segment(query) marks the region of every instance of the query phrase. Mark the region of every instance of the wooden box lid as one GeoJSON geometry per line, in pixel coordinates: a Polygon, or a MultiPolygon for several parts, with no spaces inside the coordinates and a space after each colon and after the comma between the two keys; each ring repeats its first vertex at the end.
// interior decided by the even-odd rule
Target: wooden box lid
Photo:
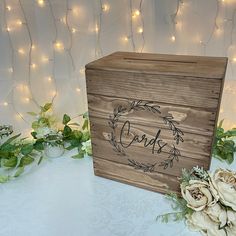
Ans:
{"type": "Polygon", "coordinates": [[[223,78],[224,76],[227,63],[227,57],[215,57],[195,56],[179,55],[157,54],[144,53],[122,52],[116,52],[112,54],[104,57],[88,64],[86,66],[87,69],[95,69],[112,71],[116,71],[137,72],[151,74],[170,75],[198,77],[209,78],[223,78]]]}
{"type": "Polygon", "coordinates": [[[165,193],[171,191],[179,192],[179,184],[178,179],[183,168],[190,169],[194,166],[201,166],[208,169],[210,165],[212,146],[219,110],[227,62],[227,58],[154,54],[148,54],[121,52],[117,52],[90,63],[86,67],[86,79],[88,98],[88,107],[91,126],[91,135],[93,152],[94,170],[96,175],[112,179],[151,190],[165,193]]]}

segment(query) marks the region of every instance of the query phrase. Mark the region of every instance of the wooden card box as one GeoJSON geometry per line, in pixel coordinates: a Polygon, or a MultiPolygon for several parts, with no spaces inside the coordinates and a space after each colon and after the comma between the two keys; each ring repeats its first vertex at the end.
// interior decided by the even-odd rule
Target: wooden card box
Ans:
{"type": "Polygon", "coordinates": [[[212,143],[219,109],[227,62],[227,58],[170,55],[121,52],[116,52],[86,65],[86,76],[88,99],[88,105],[91,128],[94,169],[96,175],[119,181],[147,189],[164,193],[171,191],[179,192],[178,177],[183,167],[188,169],[198,165],[208,169],[210,164],[212,143]]]}

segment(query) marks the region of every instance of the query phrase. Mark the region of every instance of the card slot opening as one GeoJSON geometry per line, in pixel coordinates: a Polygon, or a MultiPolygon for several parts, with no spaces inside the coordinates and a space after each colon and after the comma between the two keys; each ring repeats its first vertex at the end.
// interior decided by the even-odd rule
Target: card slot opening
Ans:
{"type": "Polygon", "coordinates": [[[195,64],[198,62],[194,61],[187,61],[167,60],[157,59],[153,59],[137,58],[133,58],[126,57],[122,58],[125,60],[140,61],[158,62],[173,63],[178,63],[191,64],[195,64]]]}

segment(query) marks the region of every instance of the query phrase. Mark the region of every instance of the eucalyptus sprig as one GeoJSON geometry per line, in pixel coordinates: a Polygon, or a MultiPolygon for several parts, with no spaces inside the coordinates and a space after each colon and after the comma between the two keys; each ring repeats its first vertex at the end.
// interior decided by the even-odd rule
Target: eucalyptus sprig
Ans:
{"type": "Polygon", "coordinates": [[[222,128],[223,121],[223,119],[219,124],[216,131],[215,136],[213,147],[213,156],[218,159],[222,161],[226,161],[229,165],[230,164],[234,161],[234,154],[236,151],[236,145],[233,139],[234,138],[236,138],[236,128],[230,129],[232,130],[225,131],[223,127],[222,128]]]}
{"type": "Polygon", "coordinates": [[[166,213],[161,215],[156,216],[156,220],[161,220],[161,222],[166,223],[171,222],[169,221],[174,221],[176,222],[184,220],[186,217],[186,215],[192,214],[193,210],[191,208],[187,207],[187,204],[185,200],[174,193],[171,193],[166,195],[166,199],[170,201],[171,201],[171,206],[173,210],[173,212],[166,213]]]}

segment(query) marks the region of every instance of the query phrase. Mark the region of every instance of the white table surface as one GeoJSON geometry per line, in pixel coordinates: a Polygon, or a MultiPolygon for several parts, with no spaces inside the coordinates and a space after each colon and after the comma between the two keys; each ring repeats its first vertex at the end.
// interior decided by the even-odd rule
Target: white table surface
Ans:
{"type": "MultiPolygon", "coordinates": [[[[0,185],[0,235],[3,236],[170,236],[174,235],[183,236],[192,236],[200,234],[189,231],[183,223],[175,223],[165,224],[155,221],[157,215],[171,210],[169,202],[165,199],[163,195],[124,184],[99,177],[94,176],[93,172],[92,161],[90,157],[80,160],[74,160],[70,158],[71,153],[67,153],[62,157],[45,161],[38,167],[31,170],[16,180],[0,185]]],[[[214,160],[212,166],[212,170],[220,166],[225,167],[229,167],[226,165],[214,160]]],[[[235,163],[228,168],[235,169],[235,163]]]]}

